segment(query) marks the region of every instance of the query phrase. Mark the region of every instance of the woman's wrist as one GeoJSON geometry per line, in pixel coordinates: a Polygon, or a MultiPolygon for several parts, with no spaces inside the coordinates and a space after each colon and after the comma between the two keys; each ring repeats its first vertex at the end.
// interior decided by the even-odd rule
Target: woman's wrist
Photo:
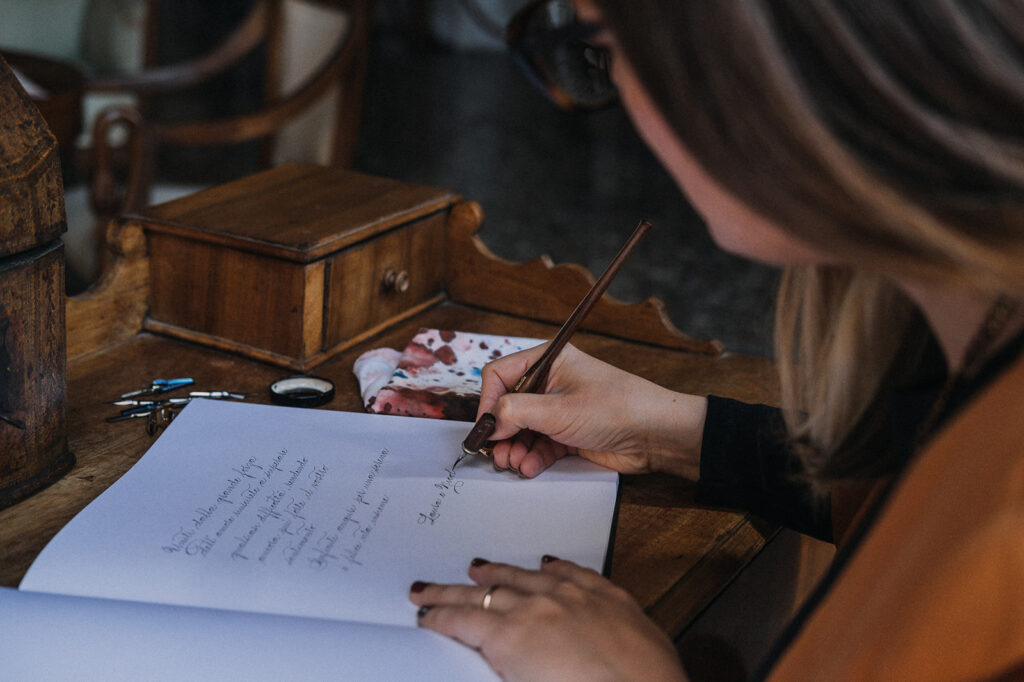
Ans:
{"type": "Polygon", "coordinates": [[[646,428],[646,446],[652,471],[678,476],[695,481],[700,477],[700,453],[708,404],[707,397],[674,392],[661,387],[663,393],[648,412],[646,428]]]}

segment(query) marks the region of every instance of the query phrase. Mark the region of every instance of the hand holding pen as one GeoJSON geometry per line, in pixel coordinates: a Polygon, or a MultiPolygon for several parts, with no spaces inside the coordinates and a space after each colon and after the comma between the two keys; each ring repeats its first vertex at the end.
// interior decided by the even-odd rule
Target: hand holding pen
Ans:
{"type": "Polygon", "coordinates": [[[491,436],[495,441],[489,453],[495,469],[508,470],[531,479],[566,455],[578,456],[623,474],[663,472],[689,480],[697,480],[707,403],[705,396],[678,393],[587,354],[567,344],[551,366],[544,393],[511,393],[516,380],[544,353],[543,345],[496,360],[484,367],[480,411],[495,414],[498,427],[491,436]]]}
{"type": "MultiPolygon", "coordinates": [[[[606,270],[575,309],[552,340],[543,349],[540,355],[523,373],[511,388],[511,393],[532,393],[544,391],[551,367],[580,324],[604,293],[612,280],[651,226],[648,221],[643,220],[606,270]]],[[[497,420],[494,414],[483,412],[462,445],[462,451],[456,460],[453,468],[468,455],[490,455],[493,444],[488,440],[496,429],[497,420]]]]}

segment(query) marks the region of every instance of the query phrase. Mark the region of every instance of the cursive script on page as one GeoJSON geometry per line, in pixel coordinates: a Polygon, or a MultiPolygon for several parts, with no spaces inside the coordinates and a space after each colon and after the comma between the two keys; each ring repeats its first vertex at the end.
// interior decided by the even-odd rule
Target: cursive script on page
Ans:
{"type": "Polygon", "coordinates": [[[607,546],[617,483],[615,474],[571,457],[532,481],[497,472],[485,461],[451,468],[460,443],[471,425],[457,422],[196,400],[179,415],[135,467],[71,521],[42,552],[24,579],[21,589],[120,599],[400,625],[415,625],[415,610],[406,597],[412,581],[463,582],[473,556],[535,567],[543,554],[555,554],[601,570],[607,546]]]}

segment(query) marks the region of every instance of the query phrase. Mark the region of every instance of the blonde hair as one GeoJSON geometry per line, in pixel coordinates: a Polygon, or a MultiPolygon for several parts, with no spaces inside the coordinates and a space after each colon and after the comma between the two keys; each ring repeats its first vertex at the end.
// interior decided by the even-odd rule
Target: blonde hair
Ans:
{"type": "MultiPolygon", "coordinates": [[[[813,481],[822,482],[842,478],[883,474],[889,467],[874,459],[864,462],[862,449],[871,433],[860,433],[861,441],[856,440],[856,428],[869,422],[870,412],[887,379],[898,369],[893,366],[898,357],[908,355],[909,335],[918,320],[917,310],[892,283],[873,273],[833,267],[804,267],[787,269],[781,280],[776,313],[775,340],[785,418],[789,433],[804,464],[805,474],[813,481]]],[[[915,341],[924,341],[920,331],[915,341]]]]}
{"type": "Polygon", "coordinates": [[[821,480],[876,475],[894,464],[866,446],[880,422],[872,407],[908,370],[927,332],[916,310],[891,282],[898,277],[926,278],[997,295],[1024,297],[1024,0],[637,0],[627,3],[597,0],[640,80],[687,149],[721,185],[774,223],[850,265],[792,268],[785,273],[778,298],[776,341],[788,425],[809,473],[821,480]]]}

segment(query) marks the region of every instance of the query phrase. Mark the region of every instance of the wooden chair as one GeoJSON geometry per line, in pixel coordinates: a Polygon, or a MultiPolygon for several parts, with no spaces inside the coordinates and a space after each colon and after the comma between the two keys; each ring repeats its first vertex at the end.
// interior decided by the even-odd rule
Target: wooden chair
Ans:
{"type": "Polygon", "coordinates": [[[170,146],[216,146],[260,140],[257,168],[247,168],[245,172],[293,161],[348,165],[353,154],[359,123],[375,0],[256,0],[243,20],[217,47],[196,58],[173,64],[157,64],[155,45],[159,38],[160,0],[137,0],[145,6],[142,69],[121,72],[86,72],[84,95],[106,97],[118,103],[86,122],[87,141],[77,156],[89,185],[67,189],[69,232],[65,237],[71,271],[89,282],[102,267],[105,224],[112,217],[198,189],[199,185],[190,181],[170,187],[161,185],[157,151],[170,146]],[[224,118],[177,121],[164,120],[153,104],[160,97],[177,96],[222,74],[253,55],[262,55],[263,99],[255,109],[224,118]]]}

